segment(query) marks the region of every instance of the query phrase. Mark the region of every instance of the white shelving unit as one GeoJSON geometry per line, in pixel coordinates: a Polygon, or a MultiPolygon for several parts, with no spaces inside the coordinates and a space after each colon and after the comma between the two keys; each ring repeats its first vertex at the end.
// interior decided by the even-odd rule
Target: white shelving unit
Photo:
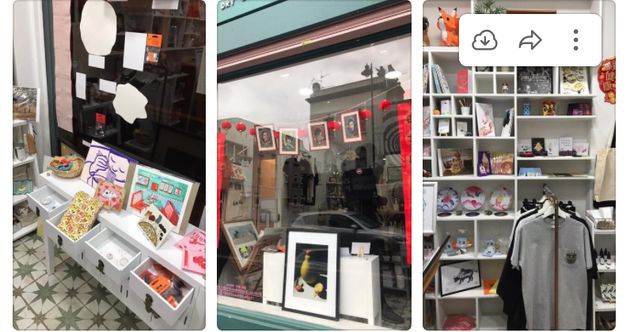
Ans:
{"type": "MultiPolygon", "coordinates": [[[[429,144],[431,152],[430,157],[423,157],[423,168],[431,172],[431,177],[425,177],[423,181],[438,182],[438,190],[452,186],[460,195],[466,187],[473,185],[483,188],[487,202],[491,192],[501,186],[508,188],[513,194],[512,209],[507,217],[484,216],[485,205],[480,211],[480,215],[472,217],[452,215],[447,217],[437,217],[435,233],[431,235],[434,247],[438,246],[447,234],[457,237],[458,232],[465,231],[474,242],[470,252],[457,256],[442,255],[441,261],[479,260],[482,279],[494,280],[499,279],[506,255],[498,255],[489,258],[482,255],[484,240],[500,237],[509,239],[520,203],[524,199],[541,198],[543,183],[547,183],[563,202],[571,200],[581,215],[585,215],[586,209],[591,208],[595,158],[592,149],[588,157],[518,157],[517,148],[518,139],[573,137],[591,142],[591,137],[598,110],[593,101],[597,96],[591,92],[598,90],[595,68],[589,68],[589,95],[560,95],[559,67],[553,67],[553,94],[517,94],[517,67],[492,67],[492,71],[477,71],[477,68],[463,67],[458,61],[458,47],[423,47],[423,64],[439,64],[453,93],[435,93],[433,72],[429,69],[429,92],[423,94],[423,106],[429,106],[431,111],[430,134],[423,138],[423,145],[429,144]],[[469,148],[473,150],[474,175],[440,177],[438,169],[438,152],[439,148],[469,148]],[[504,111],[513,107],[515,115],[512,137],[478,137],[475,102],[493,104],[495,135],[500,136],[504,111]],[[508,152],[515,156],[513,175],[479,177],[476,168],[479,151],[508,152]],[[566,116],[567,105],[574,102],[593,102],[593,116],[566,116]],[[470,82],[467,93],[457,93],[456,72],[467,68],[470,82]],[[542,116],[540,109],[543,100],[555,100],[557,116],[542,116]],[[473,132],[473,137],[456,137],[456,123],[459,119],[468,121],[468,129],[473,132]],[[537,177],[517,176],[520,167],[540,167],[544,175],[537,177]],[[450,136],[439,136],[437,132],[438,122],[444,119],[450,120],[450,136]],[[433,115],[433,110],[440,109],[441,100],[450,100],[451,115],[433,115]],[[466,98],[472,105],[470,115],[462,115],[458,101],[466,98]],[[522,115],[522,106],[525,101],[531,102],[532,116],[522,115]],[[501,85],[505,81],[509,86],[509,93],[501,93],[501,85]],[[557,176],[553,173],[569,173],[573,176],[557,176]]],[[[425,305],[435,305],[437,331],[441,330],[444,322],[449,314],[467,314],[476,318],[478,330],[498,330],[507,328],[507,318],[502,312],[502,300],[496,295],[484,295],[482,287],[446,296],[440,296],[439,272],[436,276],[434,293],[425,294],[425,305]]],[[[475,1],[457,1],[459,14],[472,12],[475,1]]],[[[425,14],[437,10],[438,2],[425,2],[425,14]]],[[[499,3],[505,7],[520,8],[513,0],[499,3]]],[[[609,306],[598,305],[594,311],[615,310],[609,306]]],[[[596,238],[608,233],[596,233],[596,238]]]]}
{"type": "MultiPolygon", "coordinates": [[[[33,190],[37,189],[37,179],[39,172],[37,158],[37,154],[27,156],[24,160],[13,159],[13,169],[24,166],[28,166],[27,175],[33,182],[33,190]]],[[[17,240],[37,229],[37,219],[34,222],[25,226],[20,224],[19,228],[14,230],[13,237],[13,241],[17,240]]],[[[16,133],[23,136],[31,122],[25,120],[15,119],[13,122],[14,137],[16,133]]],[[[13,206],[17,205],[26,201],[28,197],[25,195],[13,195],[13,206]]],[[[36,123],[33,123],[34,126],[36,123]]]]}
{"type": "MultiPolygon", "coordinates": [[[[593,280],[593,309],[592,318],[596,328],[598,315],[614,315],[616,310],[616,304],[603,301],[599,287],[599,282],[610,283],[616,283],[616,263],[609,267],[597,263],[599,275],[597,280],[593,280]]],[[[614,262],[616,262],[616,230],[604,230],[596,229],[593,220],[586,218],[590,225],[593,242],[595,249],[599,254],[599,249],[608,249],[611,253],[611,257],[614,262]]]]}

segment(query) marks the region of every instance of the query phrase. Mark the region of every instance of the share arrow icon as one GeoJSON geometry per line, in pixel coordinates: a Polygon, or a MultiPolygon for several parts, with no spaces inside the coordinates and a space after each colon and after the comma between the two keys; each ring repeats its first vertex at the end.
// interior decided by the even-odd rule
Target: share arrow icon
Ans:
{"type": "Polygon", "coordinates": [[[519,44],[519,48],[520,48],[524,45],[530,45],[532,51],[542,40],[533,30],[531,30],[531,34],[522,38],[519,44]]]}

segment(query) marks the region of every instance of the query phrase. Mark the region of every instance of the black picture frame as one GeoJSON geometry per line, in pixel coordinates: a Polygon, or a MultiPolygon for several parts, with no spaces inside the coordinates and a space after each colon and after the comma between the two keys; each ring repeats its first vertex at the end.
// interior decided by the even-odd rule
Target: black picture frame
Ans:
{"type": "MultiPolygon", "coordinates": [[[[478,288],[482,286],[480,266],[479,260],[469,260],[467,261],[458,261],[450,263],[443,263],[440,267],[439,275],[440,281],[440,294],[442,297],[466,291],[467,290],[478,288]],[[444,287],[446,278],[454,278],[452,274],[445,275],[445,268],[457,265],[461,268],[459,274],[461,274],[463,269],[473,269],[470,276],[471,278],[469,282],[473,282],[473,285],[467,284],[463,287],[453,290],[453,287],[449,287],[451,291],[445,291],[444,287]]],[[[464,277],[458,275],[459,279],[464,279],[464,277]]]]}
{"type": "MultiPolygon", "coordinates": [[[[314,230],[299,228],[288,228],[286,234],[286,242],[285,258],[283,279],[282,304],[282,310],[309,315],[315,317],[337,321],[339,320],[340,296],[339,286],[340,278],[340,249],[339,251],[340,241],[339,234],[335,232],[316,231],[314,230]],[[330,316],[307,311],[306,308],[303,310],[290,307],[287,306],[287,295],[286,288],[289,269],[289,257],[291,241],[291,233],[298,233],[296,232],[305,233],[321,234],[334,235],[335,237],[334,245],[336,264],[336,272],[333,274],[336,279],[335,285],[336,285],[334,292],[335,296],[335,301],[331,302],[334,307],[334,316],[330,316]]],[[[290,267],[293,269],[294,265],[290,267]]],[[[331,250],[332,248],[327,249],[331,250]]]]}

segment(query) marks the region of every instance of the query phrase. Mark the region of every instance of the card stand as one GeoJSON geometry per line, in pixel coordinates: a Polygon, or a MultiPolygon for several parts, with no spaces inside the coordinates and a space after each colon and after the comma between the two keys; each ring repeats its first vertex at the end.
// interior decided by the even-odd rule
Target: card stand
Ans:
{"type": "Polygon", "coordinates": [[[49,219],[60,211],[65,210],[69,204],[70,200],[64,197],[48,187],[49,186],[43,186],[26,195],[27,196],[28,204],[30,209],[35,212],[37,216],[41,216],[44,220],[49,219]]]}
{"type": "Polygon", "coordinates": [[[49,238],[56,245],[69,256],[78,262],[83,261],[84,247],[85,249],[84,242],[90,239],[100,232],[101,225],[96,223],[96,220],[91,230],[75,241],[62,232],[57,226],[61,222],[61,218],[67,209],[64,209],[58,213],[50,219],[45,220],[44,226],[45,236],[49,238]]]}
{"type": "MultiPolygon", "coordinates": [[[[179,304],[174,309],[167,301],[140,278],[141,274],[156,263],[151,259],[147,257],[143,262],[130,272],[129,290],[141,299],[146,310],[158,315],[164,322],[170,326],[175,325],[179,319],[188,309],[192,301],[194,290],[189,284],[185,283],[188,290],[179,304]]],[[[153,320],[158,318],[154,315],[153,320]]]]}
{"type": "Polygon", "coordinates": [[[140,263],[141,252],[108,228],[104,227],[99,233],[86,242],[86,249],[85,256],[86,260],[94,266],[96,271],[96,275],[110,279],[118,285],[124,285],[129,278],[129,271],[140,263]],[[120,253],[124,253],[130,258],[125,258],[125,261],[114,263],[122,257],[115,257],[120,253]],[[109,252],[114,257],[107,258],[109,252]]]}

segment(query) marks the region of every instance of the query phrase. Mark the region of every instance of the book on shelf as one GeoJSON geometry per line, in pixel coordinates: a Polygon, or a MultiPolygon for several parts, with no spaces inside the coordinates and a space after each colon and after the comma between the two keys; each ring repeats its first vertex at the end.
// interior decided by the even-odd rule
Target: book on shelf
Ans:
{"type": "Polygon", "coordinates": [[[429,66],[428,64],[424,64],[423,67],[423,92],[425,93],[429,93],[429,66]]]}
{"type": "Polygon", "coordinates": [[[468,69],[461,69],[463,70],[459,70],[456,72],[457,80],[457,93],[469,93],[471,84],[471,78],[472,76],[468,69]]]}
{"type": "Polygon", "coordinates": [[[437,65],[433,64],[431,67],[433,84],[434,84],[434,93],[438,94],[442,94],[441,85],[439,82],[439,79],[437,71],[437,65]]]}
{"type": "Polygon", "coordinates": [[[553,93],[553,71],[552,67],[518,67],[517,72],[517,94],[549,94],[553,93]]]}
{"type": "Polygon", "coordinates": [[[588,94],[589,90],[587,78],[588,76],[586,67],[562,67],[560,70],[560,94],[565,95],[581,95],[588,94]]]}
{"type": "Polygon", "coordinates": [[[476,109],[478,132],[480,137],[494,137],[495,135],[494,119],[493,112],[493,108],[492,104],[476,103],[476,109]]]}
{"type": "Polygon", "coordinates": [[[447,81],[443,71],[442,72],[442,68],[438,65],[437,67],[438,71],[438,73],[440,76],[440,81],[443,93],[450,93],[450,89],[447,81]]]}
{"type": "Polygon", "coordinates": [[[439,175],[442,176],[469,175],[474,175],[473,162],[473,152],[471,148],[465,148],[455,149],[445,148],[443,149],[438,149],[438,157],[439,175]]]}
{"type": "Polygon", "coordinates": [[[432,67],[433,80],[435,91],[435,93],[440,94],[445,94],[450,93],[450,89],[448,83],[444,74],[440,66],[436,64],[433,64],[432,67]]]}

